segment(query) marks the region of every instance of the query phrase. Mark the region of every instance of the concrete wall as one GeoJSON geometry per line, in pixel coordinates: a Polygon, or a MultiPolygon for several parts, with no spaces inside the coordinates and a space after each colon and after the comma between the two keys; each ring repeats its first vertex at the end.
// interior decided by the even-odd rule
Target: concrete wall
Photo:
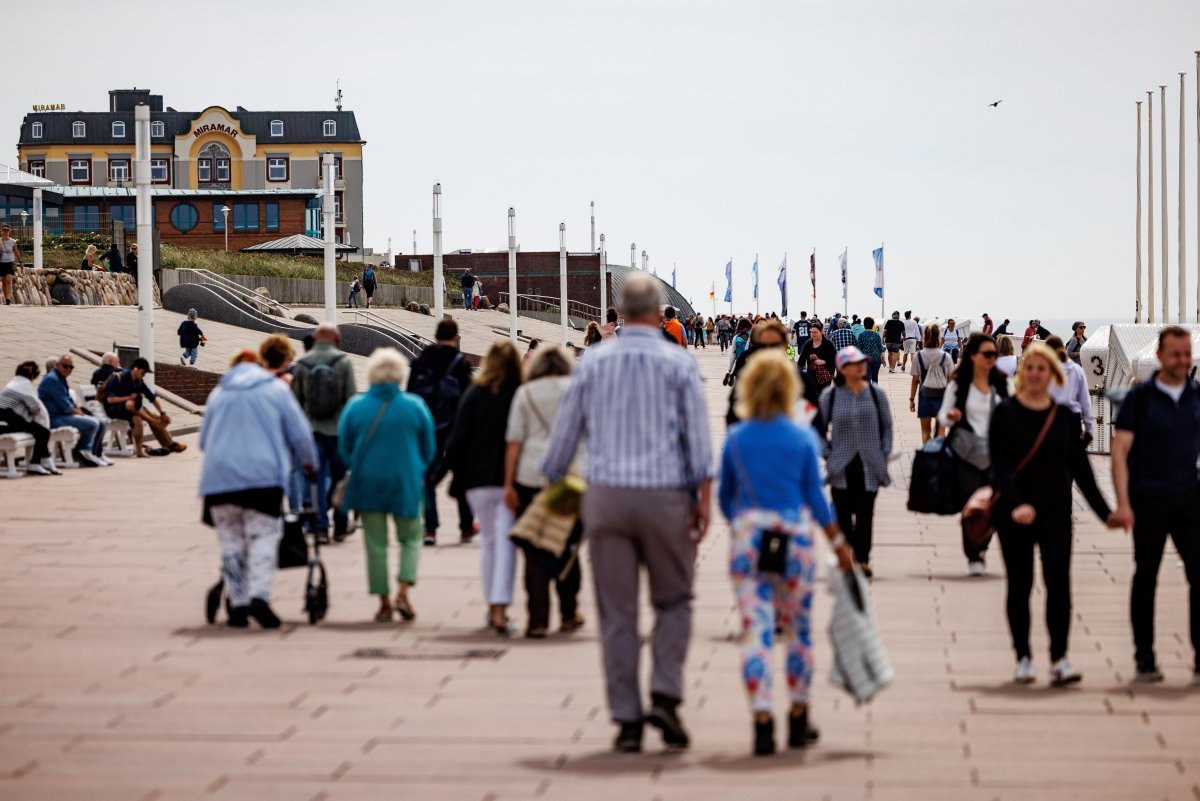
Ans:
{"type": "MultiPolygon", "coordinates": [[[[235,275],[223,276],[251,290],[266,286],[271,298],[287,305],[324,305],[324,282],[316,279],[286,278],[235,275]]],[[[421,287],[407,287],[379,284],[372,303],[382,306],[399,306],[404,297],[411,301],[433,305],[433,288],[421,287]]],[[[162,292],[181,283],[204,283],[203,279],[190,272],[164,268],[162,272],[162,292]]],[[[338,305],[345,307],[349,291],[349,282],[338,281],[338,305]]],[[[360,306],[365,307],[365,293],[361,293],[359,300],[360,306]]]]}

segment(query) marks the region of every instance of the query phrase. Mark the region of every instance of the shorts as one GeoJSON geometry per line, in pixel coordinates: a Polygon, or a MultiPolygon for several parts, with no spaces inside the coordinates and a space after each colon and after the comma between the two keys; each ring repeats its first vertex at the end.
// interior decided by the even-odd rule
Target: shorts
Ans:
{"type": "Polygon", "coordinates": [[[0,277],[15,276],[15,262],[0,262],[0,277]]]}
{"type": "Polygon", "coordinates": [[[942,398],[931,398],[918,394],[917,401],[917,415],[919,419],[936,418],[941,408],[942,402],[942,398]]]}
{"type": "Polygon", "coordinates": [[[899,352],[901,349],[901,343],[886,343],[886,348],[888,352],[893,353],[899,352]]]}
{"type": "Polygon", "coordinates": [[[905,340],[902,345],[903,352],[906,354],[916,354],[918,341],[910,338],[905,340]]]}

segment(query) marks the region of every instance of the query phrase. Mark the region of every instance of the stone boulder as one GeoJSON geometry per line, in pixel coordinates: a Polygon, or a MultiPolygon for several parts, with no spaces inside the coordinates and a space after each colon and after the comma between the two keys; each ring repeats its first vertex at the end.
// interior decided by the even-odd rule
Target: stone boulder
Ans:
{"type": "Polygon", "coordinates": [[[507,303],[502,303],[497,306],[496,310],[503,314],[510,314],[510,308],[507,303]]]}
{"type": "Polygon", "coordinates": [[[301,312],[303,313],[294,314],[293,319],[298,322],[304,323],[316,326],[320,324],[320,321],[310,314],[301,312]]]}
{"type": "Polygon", "coordinates": [[[417,313],[421,313],[421,306],[416,302],[409,302],[406,307],[409,312],[417,313]]]}
{"type": "Polygon", "coordinates": [[[419,305],[419,312],[424,315],[433,316],[429,306],[423,303],[419,305]]]}

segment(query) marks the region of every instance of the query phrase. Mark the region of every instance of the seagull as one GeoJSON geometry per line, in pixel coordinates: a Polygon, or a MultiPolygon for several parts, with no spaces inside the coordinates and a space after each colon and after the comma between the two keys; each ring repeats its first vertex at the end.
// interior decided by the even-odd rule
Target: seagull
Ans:
{"type": "Polygon", "coordinates": [[[998,100],[993,103],[987,105],[991,106],[989,107],[997,108],[1002,101],[1003,100],[998,100]]]}

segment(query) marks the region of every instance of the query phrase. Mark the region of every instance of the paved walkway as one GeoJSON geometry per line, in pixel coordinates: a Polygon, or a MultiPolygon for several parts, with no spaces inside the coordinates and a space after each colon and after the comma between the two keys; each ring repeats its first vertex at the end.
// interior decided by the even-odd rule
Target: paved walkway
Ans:
{"type": "MultiPolygon", "coordinates": [[[[589,581],[584,584],[588,626],[578,636],[504,642],[483,632],[477,547],[448,544],[424,552],[414,625],[369,623],[375,601],[367,596],[359,538],[326,550],[332,589],[332,616],[317,628],[300,622],[302,571],[288,571],[275,582],[274,603],[288,622],[280,632],[238,631],[202,625],[203,591],[217,576],[216,537],[201,525],[194,489],[201,456],[194,447],[182,456],[0,485],[0,799],[342,801],[553,799],[559,801],[754,799],[1194,799],[1200,796],[1200,690],[1190,689],[1182,574],[1172,554],[1162,572],[1159,650],[1169,680],[1158,688],[1131,688],[1126,602],[1131,560],[1126,536],[1108,532],[1081,509],[1077,529],[1072,657],[1086,676],[1082,686],[1067,691],[1013,687],[998,555],[988,579],[966,580],[954,521],[909,515],[900,487],[880,494],[874,593],[884,638],[897,671],[897,682],[869,706],[857,708],[825,681],[830,655],[823,633],[818,636],[814,710],[824,736],[818,748],[759,761],[748,756],[750,719],[738,679],[737,619],[725,574],[726,528],[720,524],[701,548],[685,717],[696,745],[685,755],[658,754],[656,734],[648,733],[649,754],[611,755],[589,581]]],[[[712,348],[698,357],[707,380],[715,443],[722,433],[724,361],[712,348]]],[[[896,408],[906,407],[907,376],[882,377],[896,408]]],[[[898,447],[913,448],[917,423],[903,414],[898,447]]],[[[1046,637],[1039,621],[1034,646],[1044,676],[1046,637]]],[[[822,593],[816,603],[818,631],[823,632],[830,603],[822,593]]]]}

